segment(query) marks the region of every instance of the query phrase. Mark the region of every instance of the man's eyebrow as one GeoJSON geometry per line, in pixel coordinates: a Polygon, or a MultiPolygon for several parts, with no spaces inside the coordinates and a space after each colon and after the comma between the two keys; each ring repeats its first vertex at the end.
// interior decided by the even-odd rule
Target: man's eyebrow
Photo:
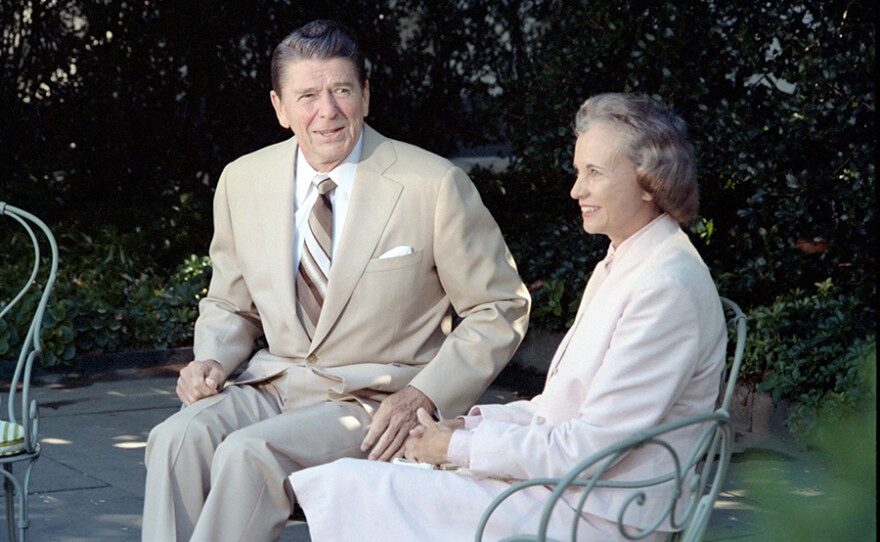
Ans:
{"type": "MultiPolygon", "coordinates": [[[[353,88],[357,85],[355,82],[348,80],[337,80],[339,81],[334,81],[329,84],[329,87],[332,88],[344,87],[353,88]]],[[[315,93],[319,92],[321,87],[317,86],[312,86],[310,87],[302,87],[298,88],[294,87],[292,91],[296,94],[302,94],[315,93]]]]}
{"type": "Polygon", "coordinates": [[[318,91],[317,87],[302,87],[298,88],[294,87],[292,91],[296,94],[300,94],[313,93],[318,91]]]}

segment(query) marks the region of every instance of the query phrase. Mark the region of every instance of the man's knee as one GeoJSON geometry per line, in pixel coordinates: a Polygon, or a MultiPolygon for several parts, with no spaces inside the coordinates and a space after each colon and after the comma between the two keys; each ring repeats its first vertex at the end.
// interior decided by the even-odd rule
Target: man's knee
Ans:
{"type": "Polygon", "coordinates": [[[213,462],[212,472],[215,472],[224,465],[231,465],[238,468],[247,465],[253,465],[254,459],[264,454],[268,449],[268,443],[262,438],[250,435],[245,431],[236,431],[229,434],[217,447],[215,451],[213,462]]]}
{"type": "Polygon", "coordinates": [[[214,433],[213,424],[197,416],[192,416],[183,411],[174,414],[154,427],[149,433],[146,450],[146,459],[148,463],[151,456],[157,454],[165,455],[168,461],[172,461],[183,450],[192,449],[202,450],[208,448],[214,448],[220,439],[214,433]]]}

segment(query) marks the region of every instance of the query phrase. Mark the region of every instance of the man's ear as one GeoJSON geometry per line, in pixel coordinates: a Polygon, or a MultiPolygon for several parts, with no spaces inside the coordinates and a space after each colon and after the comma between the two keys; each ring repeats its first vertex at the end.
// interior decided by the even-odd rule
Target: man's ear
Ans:
{"type": "Polygon", "coordinates": [[[270,93],[270,99],[274,109],[279,123],[283,128],[290,129],[291,127],[290,123],[287,120],[282,107],[281,96],[273,89],[270,93]]]}

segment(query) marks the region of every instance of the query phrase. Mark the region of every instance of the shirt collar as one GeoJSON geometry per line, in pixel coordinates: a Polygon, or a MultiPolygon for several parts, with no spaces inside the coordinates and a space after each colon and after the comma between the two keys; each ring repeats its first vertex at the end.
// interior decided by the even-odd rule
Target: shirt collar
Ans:
{"type": "MultiPolygon", "coordinates": [[[[338,165],[326,174],[332,179],[337,186],[336,190],[342,190],[347,194],[351,194],[355,177],[355,173],[362,153],[364,135],[362,131],[356,144],[351,153],[338,165]]],[[[311,188],[313,179],[321,173],[314,169],[305,158],[300,147],[298,145],[296,161],[296,189],[299,201],[303,201],[311,188]]]]}

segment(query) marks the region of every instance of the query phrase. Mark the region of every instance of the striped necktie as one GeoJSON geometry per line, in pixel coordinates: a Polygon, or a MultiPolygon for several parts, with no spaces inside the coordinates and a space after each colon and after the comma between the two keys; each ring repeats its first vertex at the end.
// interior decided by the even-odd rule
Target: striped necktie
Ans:
{"type": "Polygon", "coordinates": [[[328,177],[317,181],[318,196],[312,208],[304,236],[303,248],[296,278],[296,291],[298,314],[310,338],[313,337],[326,294],[332,254],[332,226],[333,222],[331,193],[337,185],[328,177]]]}

